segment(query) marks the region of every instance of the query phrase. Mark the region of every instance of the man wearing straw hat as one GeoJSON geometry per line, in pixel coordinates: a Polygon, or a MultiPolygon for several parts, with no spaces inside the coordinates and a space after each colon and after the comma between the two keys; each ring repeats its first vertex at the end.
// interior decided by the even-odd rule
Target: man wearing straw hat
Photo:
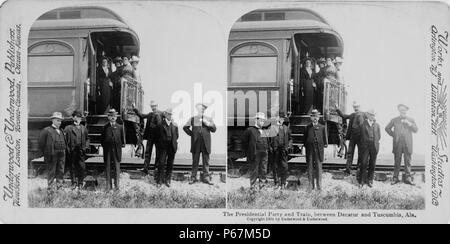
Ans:
{"type": "Polygon", "coordinates": [[[363,122],[361,134],[361,143],[360,154],[362,159],[361,161],[359,173],[358,182],[361,187],[365,184],[372,188],[374,177],[375,167],[380,144],[379,143],[381,136],[380,127],[375,118],[375,114],[374,110],[370,110],[366,114],[367,116],[366,120],[363,122]]]}
{"type": "MultiPolygon", "coordinates": [[[[354,113],[348,115],[344,114],[339,110],[337,105],[335,105],[336,111],[342,118],[349,121],[345,138],[347,140],[349,140],[349,145],[347,155],[346,170],[347,174],[351,172],[351,168],[353,163],[354,153],[357,145],[359,150],[360,150],[358,145],[360,141],[361,127],[364,121],[364,113],[360,111],[360,104],[354,100],[353,105],[354,113]]],[[[358,167],[360,163],[361,158],[358,158],[358,167]]]]}
{"type": "Polygon", "coordinates": [[[120,164],[122,157],[122,148],[125,147],[125,139],[123,126],[117,123],[117,111],[114,109],[110,109],[108,113],[108,118],[109,122],[104,126],[103,131],[101,135],[101,144],[103,148],[104,159],[106,175],[106,190],[108,191],[112,189],[114,178],[114,185],[116,190],[118,190],[120,185],[120,164]]]}
{"type": "MultiPolygon", "coordinates": [[[[150,105],[152,112],[147,114],[143,114],[136,108],[133,103],[133,110],[139,117],[147,119],[144,131],[143,140],[147,140],[145,152],[144,167],[144,173],[148,174],[153,149],[154,145],[156,148],[157,146],[156,142],[158,138],[156,137],[155,132],[156,128],[162,123],[162,112],[158,108],[158,104],[154,100],[150,101],[150,105]]],[[[156,149],[155,166],[158,161],[157,148],[156,149]]]]}
{"type": "Polygon", "coordinates": [[[66,153],[67,147],[66,139],[64,133],[60,128],[63,118],[62,113],[58,112],[54,112],[51,118],[52,125],[45,128],[41,131],[39,138],[39,146],[44,155],[44,161],[47,165],[48,173],[47,179],[49,188],[53,188],[55,185],[56,180],[56,187],[59,188],[62,186],[64,174],[65,162],[66,153]]]}
{"type": "Polygon", "coordinates": [[[156,164],[155,180],[158,187],[162,184],[164,184],[168,187],[170,187],[175,156],[178,146],[178,140],[179,134],[178,127],[172,119],[172,109],[168,109],[163,112],[163,120],[161,124],[157,127],[155,132],[157,139],[157,150],[158,160],[156,164]]]}
{"type": "Polygon", "coordinates": [[[266,177],[267,169],[268,157],[269,141],[269,137],[265,133],[263,127],[266,121],[266,117],[264,113],[258,112],[254,117],[255,125],[248,128],[245,130],[242,141],[243,147],[246,153],[247,159],[250,166],[250,186],[253,190],[258,180],[259,179],[260,184],[263,180],[265,184],[267,181],[266,177]]]}
{"type": "Polygon", "coordinates": [[[203,183],[211,185],[209,173],[209,164],[211,149],[211,133],[215,133],[216,129],[215,123],[213,121],[210,117],[204,115],[206,109],[209,108],[204,104],[200,103],[196,105],[199,114],[190,119],[183,128],[186,134],[191,137],[191,151],[193,158],[193,165],[191,175],[191,179],[190,184],[194,184],[197,180],[197,173],[199,165],[200,153],[202,157],[203,178],[201,179],[203,183]]]}
{"type": "Polygon", "coordinates": [[[411,156],[413,152],[413,133],[417,133],[418,128],[413,118],[408,117],[407,114],[409,107],[403,104],[399,104],[397,107],[400,114],[401,115],[391,120],[389,124],[385,127],[386,132],[393,138],[393,149],[395,165],[394,166],[394,175],[392,185],[400,183],[399,174],[401,165],[402,155],[404,158],[404,182],[410,185],[414,185],[411,178],[411,156]]]}
{"type": "Polygon", "coordinates": [[[315,108],[311,113],[311,122],[306,128],[304,139],[304,142],[306,150],[306,155],[307,169],[310,188],[312,190],[316,188],[320,191],[322,184],[322,164],[324,160],[324,148],[327,147],[328,143],[324,126],[319,123],[319,119],[320,113],[315,108]]]}
{"type": "Polygon", "coordinates": [[[73,120],[73,124],[67,126],[64,131],[67,139],[67,143],[70,156],[69,162],[65,163],[69,168],[72,182],[72,186],[82,188],[86,170],[85,163],[86,153],[89,148],[89,141],[88,132],[87,128],[83,125],[81,123],[83,115],[78,109],[72,113],[73,120]]]}

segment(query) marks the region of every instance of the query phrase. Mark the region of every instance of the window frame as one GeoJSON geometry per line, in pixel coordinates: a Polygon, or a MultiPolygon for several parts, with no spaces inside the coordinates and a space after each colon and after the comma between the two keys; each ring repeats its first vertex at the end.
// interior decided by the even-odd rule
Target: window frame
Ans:
{"type": "Polygon", "coordinates": [[[278,86],[279,73],[279,69],[280,53],[276,47],[269,43],[257,41],[252,41],[248,42],[244,42],[239,44],[232,48],[229,54],[229,59],[228,63],[229,71],[228,70],[229,79],[228,83],[229,87],[274,87],[278,86]],[[272,57],[276,58],[275,76],[275,80],[272,82],[232,82],[232,59],[237,57],[245,57],[249,58],[256,57],[272,57]],[[268,54],[235,54],[237,50],[247,46],[251,46],[256,45],[263,46],[270,49],[274,53],[268,54]]]}
{"type": "Polygon", "coordinates": [[[29,62],[29,58],[32,57],[72,57],[72,81],[64,82],[60,81],[44,82],[31,82],[27,78],[28,87],[44,87],[42,88],[51,87],[75,87],[75,80],[76,62],[75,57],[76,57],[74,49],[71,45],[65,42],[60,41],[56,40],[46,40],[35,43],[28,48],[27,63],[27,75],[28,77],[29,66],[28,68],[29,62]],[[32,54],[31,51],[36,47],[44,45],[48,45],[49,44],[54,44],[62,46],[68,49],[68,52],[58,53],[46,53],[32,54]]]}

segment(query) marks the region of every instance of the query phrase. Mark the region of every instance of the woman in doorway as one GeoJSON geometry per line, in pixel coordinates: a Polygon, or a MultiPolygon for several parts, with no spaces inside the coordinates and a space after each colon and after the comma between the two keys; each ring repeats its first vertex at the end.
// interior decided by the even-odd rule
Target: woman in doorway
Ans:
{"type": "Polygon", "coordinates": [[[110,108],[111,96],[113,85],[111,78],[112,73],[109,61],[107,57],[102,57],[101,61],[101,65],[97,68],[97,113],[101,114],[105,114],[110,108]]]}
{"type": "Polygon", "coordinates": [[[301,106],[301,114],[308,114],[312,111],[314,103],[314,94],[317,86],[314,80],[315,76],[315,69],[313,64],[313,60],[310,58],[306,58],[300,71],[300,91],[302,99],[300,102],[301,106]]]}

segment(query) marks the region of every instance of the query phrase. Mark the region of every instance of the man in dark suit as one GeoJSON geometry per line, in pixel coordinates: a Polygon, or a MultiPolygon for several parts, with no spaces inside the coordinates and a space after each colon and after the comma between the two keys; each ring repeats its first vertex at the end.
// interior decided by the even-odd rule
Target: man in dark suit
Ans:
{"type": "Polygon", "coordinates": [[[89,142],[88,131],[86,127],[81,124],[82,118],[83,116],[81,112],[77,110],[78,111],[74,111],[72,115],[74,123],[66,127],[64,131],[66,136],[68,148],[70,159],[67,163],[70,172],[72,183],[74,187],[82,188],[86,170],[85,163],[86,153],[89,148],[89,142]]]}
{"type": "Polygon", "coordinates": [[[407,114],[409,107],[403,104],[399,104],[397,108],[398,108],[400,114],[401,115],[393,119],[392,119],[385,129],[388,134],[393,137],[393,150],[395,163],[394,170],[393,184],[396,184],[400,182],[399,178],[399,173],[401,165],[402,154],[404,158],[404,175],[405,173],[404,182],[410,185],[414,185],[411,178],[411,156],[413,152],[413,136],[412,134],[417,132],[418,128],[413,118],[408,117],[407,114]]]}
{"type": "Polygon", "coordinates": [[[123,69],[122,64],[122,58],[120,57],[116,57],[113,61],[115,65],[116,69],[111,75],[111,79],[113,84],[112,93],[111,99],[112,99],[111,103],[112,107],[118,111],[121,109],[120,100],[121,102],[121,85],[122,87],[121,81],[123,69]]]}
{"type": "MultiPolygon", "coordinates": [[[[361,127],[364,121],[364,113],[360,110],[360,106],[358,102],[353,102],[353,107],[355,112],[349,115],[344,114],[340,111],[336,104],[336,112],[344,119],[349,121],[348,128],[347,126],[346,140],[349,140],[349,144],[347,157],[346,170],[347,174],[351,172],[351,167],[353,163],[354,153],[357,145],[359,151],[359,145],[360,141],[361,127]]],[[[361,158],[358,158],[358,165],[359,167],[361,158]]]]}
{"type": "Polygon", "coordinates": [[[60,128],[63,118],[61,112],[54,112],[51,118],[52,122],[52,125],[45,128],[41,131],[39,138],[39,145],[40,149],[43,153],[44,157],[44,161],[47,166],[48,172],[48,177],[47,177],[49,189],[54,187],[56,182],[56,187],[59,189],[62,185],[63,181],[65,164],[66,152],[67,148],[66,139],[64,133],[60,128]]]}
{"type": "MultiPolygon", "coordinates": [[[[160,126],[162,122],[162,112],[158,110],[158,105],[153,99],[150,103],[152,112],[145,114],[140,113],[133,105],[133,108],[135,112],[139,117],[147,119],[146,125],[144,131],[143,139],[147,141],[145,152],[144,167],[144,173],[148,174],[153,148],[154,146],[157,147],[156,143],[158,139],[155,134],[156,128],[160,126]]],[[[158,154],[156,153],[155,166],[158,161],[158,154]]],[[[156,151],[158,151],[156,147],[156,151]]]]}
{"type": "Polygon", "coordinates": [[[306,151],[306,157],[308,177],[311,190],[315,189],[315,182],[319,191],[321,190],[322,182],[322,164],[324,160],[324,150],[328,145],[327,137],[326,136],[325,127],[319,123],[319,117],[320,113],[314,109],[311,114],[311,123],[307,125],[304,139],[306,151]]]}
{"type": "Polygon", "coordinates": [[[367,112],[367,117],[362,126],[361,137],[361,141],[360,154],[362,158],[360,166],[358,181],[361,187],[366,184],[371,188],[373,184],[375,168],[377,156],[379,149],[379,143],[381,136],[380,128],[379,124],[375,121],[375,111],[371,110],[367,112]]]}
{"type": "Polygon", "coordinates": [[[276,126],[278,127],[278,133],[275,137],[271,137],[269,140],[271,145],[269,146],[272,148],[274,156],[272,164],[275,183],[275,185],[280,184],[281,189],[284,189],[286,187],[286,183],[288,171],[288,151],[291,146],[292,142],[291,133],[290,129],[287,124],[289,123],[289,118],[287,118],[284,112],[280,112],[278,121],[276,126]],[[278,176],[280,180],[278,183],[278,176]]]}
{"type": "Polygon", "coordinates": [[[172,109],[167,109],[163,114],[163,120],[161,124],[156,127],[157,149],[158,159],[156,167],[155,180],[158,187],[162,184],[164,184],[168,187],[170,187],[172,175],[174,160],[177,149],[178,144],[177,143],[179,135],[178,127],[172,120],[172,109]]]}
{"type": "Polygon", "coordinates": [[[212,119],[204,115],[207,106],[203,104],[197,104],[196,107],[198,111],[198,115],[195,116],[190,119],[183,128],[186,134],[191,137],[191,151],[193,158],[193,164],[190,184],[194,184],[197,180],[197,173],[199,165],[200,155],[201,153],[202,159],[203,177],[202,181],[207,184],[213,184],[210,182],[209,169],[209,164],[211,149],[211,133],[214,133],[216,131],[216,127],[212,119]]]}
{"type": "Polygon", "coordinates": [[[256,124],[246,129],[243,135],[242,142],[243,147],[247,156],[247,160],[250,166],[250,188],[253,190],[259,178],[260,184],[263,180],[265,184],[267,181],[266,177],[267,169],[268,158],[269,138],[266,134],[263,128],[266,121],[266,117],[264,113],[260,112],[257,112],[254,118],[256,124]]]}
{"type": "Polygon", "coordinates": [[[120,181],[120,163],[122,159],[122,148],[125,147],[125,139],[123,126],[117,123],[117,112],[115,109],[111,109],[108,114],[108,118],[109,122],[105,125],[101,137],[101,144],[103,148],[104,159],[106,174],[106,190],[108,191],[112,189],[113,181],[114,180],[115,189],[118,190],[120,181]]]}

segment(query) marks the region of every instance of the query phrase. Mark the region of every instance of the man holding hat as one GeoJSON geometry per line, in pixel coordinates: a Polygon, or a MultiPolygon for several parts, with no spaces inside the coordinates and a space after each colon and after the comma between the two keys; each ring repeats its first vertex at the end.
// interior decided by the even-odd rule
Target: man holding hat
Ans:
{"type": "Polygon", "coordinates": [[[375,168],[377,156],[379,149],[379,143],[381,136],[380,127],[375,118],[375,114],[374,110],[370,110],[366,113],[367,117],[362,126],[361,137],[361,150],[360,154],[362,159],[361,161],[358,180],[360,186],[366,184],[371,188],[373,184],[375,168]]]}
{"type": "Polygon", "coordinates": [[[409,107],[403,104],[399,104],[397,107],[400,114],[401,115],[391,120],[385,129],[388,134],[393,137],[393,149],[395,165],[394,166],[394,175],[392,184],[396,184],[400,182],[399,178],[399,173],[401,165],[402,154],[404,158],[404,175],[405,173],[404,182],[410,185],[414,185],[411,178],[411,156],[413,152],[413,136],[412,134],[417,132],[418,128],[413,118],[408,117],[407,114],[409,107]]]}
{"type": "MultiPolygon", "coordinates": [[[[147,119],[143,137],[144,140],[147,140],[145,152],[144,167],[144,172],[148,174],[153,148],[154,146],[157,147],[156,143],[158,139],[155,133],[156,128],[161,125],[162,121],[162,112],[158,109],[158,105],[153,99],[150,103],[150,105],[152,112],[145,114],[140,113],[140,111],[133,106],[134,111],[139,117],[147,119]]],[[[156,153],[155,166],[158,161],[158,155],[156,153]]],[[[158,151],[156,148],[156,152],[157,152],[158,151]]]]}
{"type": "Polygon", "coordinates": [[[64,174],[66,153],[67,147],[66,139],[64,133],[60,128],[63,118],[62,113],[58,112],[54,112],[51,118],[52,125],[45,128],[41,131],[39,138],[39,145],[40,149],[43,153],[44,157],[44,162],[46,163],[48,171],[48,175],[47,179],[49,188],[53,187],[56,180],[56,187],[59,188],[62,186],[64,174]]]}
{"type": "Polygon", "coordinates": [[[288,151],[292,144],[291,132],[288,126],[289,122],[289,118],[285,114],[284,112],[280,112],[278,120],[276,125],[274,125],[278,127],[278,132],[276,136],[269,139],[270,143],[270,148],[274,151],[269,154],[273,154],[271,163],[272,167],[275,184],[279,183],[282,189],[286,186],[286,182],[288,173],[288,151]],[[278,176],[279,178],[280,181],[278,181],[278,176]]]}
{"type": "Polygon", "coordinates": [[[201,153],[202,159],[203,177],[202,181],[207,184],[212,184],[210,181],[209,164],[211,149],[211,133],[216,132],[216,125],[210,117],[204,115],[206,109],[209,108],[204,104],[200,103],[196,105],[197,111],[198,109],[198,114],[190,119],[185,125],[183,129],[187,135],[191,136],[191,151],[193,158],[193,164],[190,184],[194,184],[197,180],[197,173],[199,165],[200,155],[201,153]]]}
{"type": "Polygon", "coordinates": [[[157,146],[157,150],[158,160],[156,164],[156,168],[155,179],[157,186],[164,184],[168,187],[170,187],[172,175],[174,160],[177,149],[178,144],[177,143],[179,135],[178,126],[173,122],[172,117],[172,109],[168,109],[163,112],[163,121],[156,129],[157,146]]]}
{"type": "Polygon", "coordinates": [[[122,157],[122,148],[125,147],[125,138],[123,126],[117,123],[117,111],[114,109],[110,109],[108,114],[108,118],[109,122],[104,126],[103,131],[101,135],[101,144],[103,148],[104,159],[106,174],[106,190],[108,191],[112,189],[114,179],[115,190],[119,190],[120,170],[120,164],[122,157]]]}
{"type": "Polygon", "coordinates": [[[80,111],[77,110],[72,113],[73,120],[73,124],[67,126],[64,131],[66,136],[68,149],[70,157],[69,161],[67,163],[71,175],[72,185],[76,187],[82,188],[86,170],[85,163],[86,153],[89,148],[89,141],[88,132],[87,128],[83,125],[81,123],[83,116],[80,111]]]}
{"type": "Polygon", "coordinates": [[[320,113],[315,108],[311,113],[311,123],[307,125],[305,132],[304,140],[304,144],[306,149],[306,157],[308,177],[311,190],[315,189],[315,185],[320,192],[322,183],[322,164],[324,160],[324,150],[328,145],[328,141],[326,136],[325,127],[319,123],[319,119],[320,113]]]}
{"type": "MultiPolygon", "coordinates": [[[[340,110],[337,105],[335,105],[336,111],[342,118],[349,121],[345,138],[347,140],[349,140],[349,144],[347,157],[346,170],[347,174],[351,172],[351,167],[353,163],[354,153],[357,145],[359,151],[359,145],[361,134],[361,127],[365,119],[365,115],[360,109],[360,105],[354,100],[353,105],[354,113],[349,115],[343,114],[340,110]]],[[[361,158],[358,158],[358,167],[360,163],[361,158]]]]}
{"type": "Polygon", "coordinates": [[[267,182],[266,178],[268,158],[269,138],[264,131],[263,127],[266,121],[266,117],[264,113],[259,112],[254,116],[255,125],[247,128],[243,135],[242,144],[246,154],[248,162],[250,166],[250,186],[253,190],[258,180],[267,182]]]}

